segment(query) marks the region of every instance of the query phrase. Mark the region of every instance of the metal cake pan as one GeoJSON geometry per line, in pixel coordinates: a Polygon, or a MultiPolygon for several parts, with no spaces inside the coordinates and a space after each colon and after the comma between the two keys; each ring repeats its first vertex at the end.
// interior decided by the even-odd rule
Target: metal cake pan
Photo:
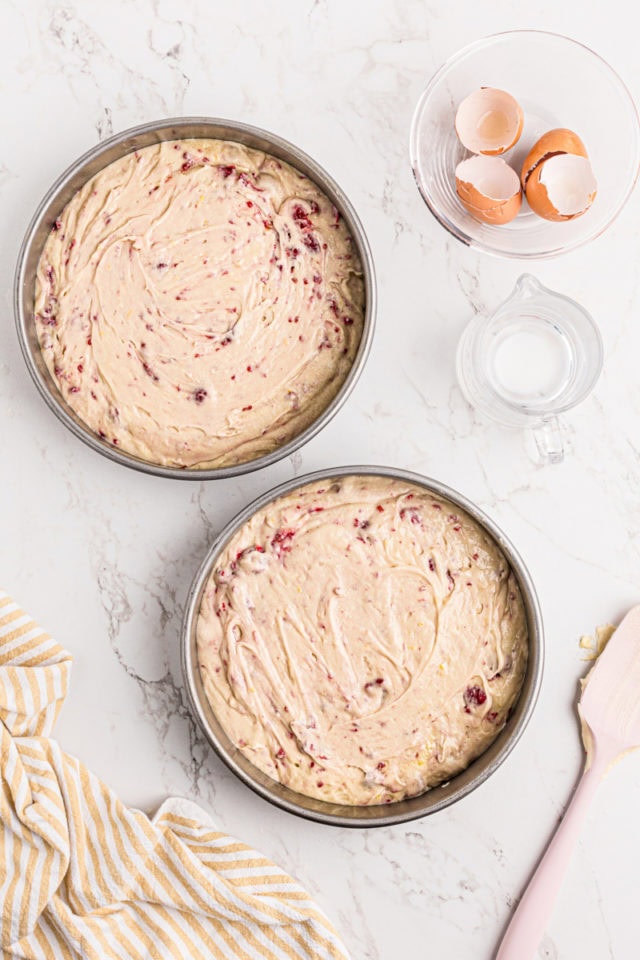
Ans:
{"type": "Polygon", "coordinates": [[[14,300],[17,329],[22,352],[29,371],[43,399],[65,426],[90,447],[113,461],[147,473],[170,478],[203,480],[233,477],[268,466],[296,451],[320,431],[334,416],[349,396],[365,364],[372,340],[376,305],[376,287],[373,261],[368,241],[360,220],[345,193],[321,166],[296,146],[266,130],[230,120],[199,117],[186,117],[152,122],[126,130],[97,145],[78,159],[56,180],[39,205],[29,226],[19,254],[14,285],[14,300]],[[35,276],[42,250],[54,222],[77,191],[104,167],[127,154],[155,143],[187,138],[210,138],[236,141],[246,146],[266,152],[290,164],[314,181],[336,207],[345,221],[354,240],[362,265],[365,290],[365,315],[362,337],[352,368],[340,389],[331,402],[307,428],[286,444],[265,455],[240,464],[205,469],[162,466],[116,449],[93,433],[66,403],[47,367],[39,346],[34,319],[35,276]]]}
{"type": "Polygon", "coordinates": [[[376,466],[348,466],[320,471],[281,484],[252,502],[227,524],[213,543],[194,580],[186,604],[182,635],[182,661],[185,684],[192,711],[210,744],[228,767],[249,787],[266,800],[287,811],[314,821],[346,827],[387,826],[419,818],[436,812],[461,799],[482,784],[506,759],[523,733],[536,704],[542,677],[544,653],[543,623],[535,589],[527,568],[515,548],[494,522],[472,502],[442,483],[411,472],[376,466]],[[204,589],[219,555],[236,532],[254,513],[277,498],[309,483],[351,475],[374,475],[395,478],[413,483],[440,497],[447,499],[473,517],[500,546],[518,581],[525,607],[529,634],[529,658],[521,692],[506,725],[489,748],[468,767],[449,781],[418,796],[387,805],[354,806],[330,803],[302,795],[279,783],[257,768],[230,740],[218,721],[206,697],[197,663],[196,644],[196,626],[204,589]]]}

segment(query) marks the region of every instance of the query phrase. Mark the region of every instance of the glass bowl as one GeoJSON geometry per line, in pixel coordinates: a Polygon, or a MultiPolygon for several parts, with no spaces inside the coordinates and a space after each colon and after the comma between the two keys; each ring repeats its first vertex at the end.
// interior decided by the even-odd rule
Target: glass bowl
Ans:
{"type": "Polygon", "coordinates": [[[470,247],[498,256],[525,259],[548,258],[573,249],[599,236],[616,218],[634,187],[640,163],[640,142],[637,110],[629,91],[614,70],[594,52],[578,42],[554,33],[525,30],[497,34],[469,45],[447,61],[432,78],[419,100],[413,117],[410,141],[410,160],[420,193],[437,220],[452,234],[470,247]],[[470,155],[458,139],[453,125],[457,106],[466,96],[483,85],[505,89],[517,99],[525,114],[523,134],[515,146],[501,156],[519,173],[528,150],[543,133],[555,127],[569,127],[585,142],[598,184],[598,192],[591,208],[577,219],[561,222],[544,221],[532,212],[524,199],[519,215],[509,224],[498,226],[477,222],[461,205],[455,191],[455,169],[458,162],[470,155]]]}

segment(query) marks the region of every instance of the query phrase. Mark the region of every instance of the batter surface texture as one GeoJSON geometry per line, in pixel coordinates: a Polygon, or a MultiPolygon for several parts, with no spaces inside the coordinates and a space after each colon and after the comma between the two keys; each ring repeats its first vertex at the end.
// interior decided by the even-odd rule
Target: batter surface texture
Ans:
{"type": "Polygon", "coordinates": [[[301,794],[344,804],[382,804],[419,794],[466,768],[498,736],[521,689],[528,656],[526,616],[517,581],[497,543],[466,513],[415,484],[394,478],[365,475],[317,481],[281,497],[255,514],[235,534],[219,556],[203,595],[197,626],[198,663],[209,703],[230,738],[259,769],[301,794]]]}
{"type": "Polygon", "coordinates": [[[364,328],[364,290],[361,267],[353,240],[339,213],[314,182],[277,158],[232,142],[214,140],[162,142],[123,157],[103,169],[73,197],[55,223],[41,256],[36,279],[35,322],[44,359],[66,402],[94,433],[120,450],[161,465],[202,468],[230,465],[255,459],[287,443],[309,426],[334,398],[352,367],[364,328]]]}

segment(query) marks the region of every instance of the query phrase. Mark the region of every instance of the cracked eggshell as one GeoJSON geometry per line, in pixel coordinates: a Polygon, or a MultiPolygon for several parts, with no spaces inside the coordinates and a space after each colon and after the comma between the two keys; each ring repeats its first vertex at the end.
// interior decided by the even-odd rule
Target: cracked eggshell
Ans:
{"type": "Polygon", "coordinates": [[[588,211],[596,195],[597,185],[588,157],[586,147],[578,135],[566,128],[559,128],[547,132],[534,145],[524,161],[521,173],[521,180],[528,203],[534,213],[547,220],[560,221],[573,219],[588,211]]]}
{"type": "Polygon", "coordinates": [[[585,213],[592,204],[597,192],[597,183],[590,163],[587,157],[567,153],[553,155],[536,167],[530,175],[527,182],[526,195],[529,205],[534,212],[546,220],[555,221],[571,220],[585,213]]]}
{"type": "Polygon", "coordinates": [[[521,208],[522,196],[520,181],[516,172],[500,157],[475,155],[459,163],[456,168],[456,191],[461,203],[474,218],[484,223],[497,225],[506,224],[515,218],[521,208]]]}
{"type": "Polygon", "coordinates": [[[456,133],[462,144],[472,153],[493,156],[499,155],[510,149],[518,140],[522,132],[524,118],[522,109],[514,97],[506,91],[490,87],[481,87],[463,100],[460,104],[456,113],[455,122],[456,133]]]}
{"type": "Polygon", "coordinates": [[[525,158],[522,166],[521,177],[522,187],[526,191],[527,181],[537,166],[555,154],[570,154],[586,158],[588,155],[583,141],[571,130],[564,128],[556,128],[545,133],[533,146],[525,158]]]}

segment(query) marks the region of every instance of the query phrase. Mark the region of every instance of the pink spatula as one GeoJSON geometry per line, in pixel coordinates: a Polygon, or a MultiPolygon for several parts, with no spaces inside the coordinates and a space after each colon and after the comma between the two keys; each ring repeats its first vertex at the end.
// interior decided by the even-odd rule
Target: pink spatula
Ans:
{"type": "Polygon", "coordinates": [[[584,773],[561,822],[520,901],[497,953],[496,960],[531,960],[544,932],[589,804],[602,777],[613,762],[625,752],[640,746],[640,699],[637,694],[640,684],[640,606],[635,606],[625,617],[615,632],[587,678],[578,707],[583,725],[583,739],[587,753],[584,773]]]}

